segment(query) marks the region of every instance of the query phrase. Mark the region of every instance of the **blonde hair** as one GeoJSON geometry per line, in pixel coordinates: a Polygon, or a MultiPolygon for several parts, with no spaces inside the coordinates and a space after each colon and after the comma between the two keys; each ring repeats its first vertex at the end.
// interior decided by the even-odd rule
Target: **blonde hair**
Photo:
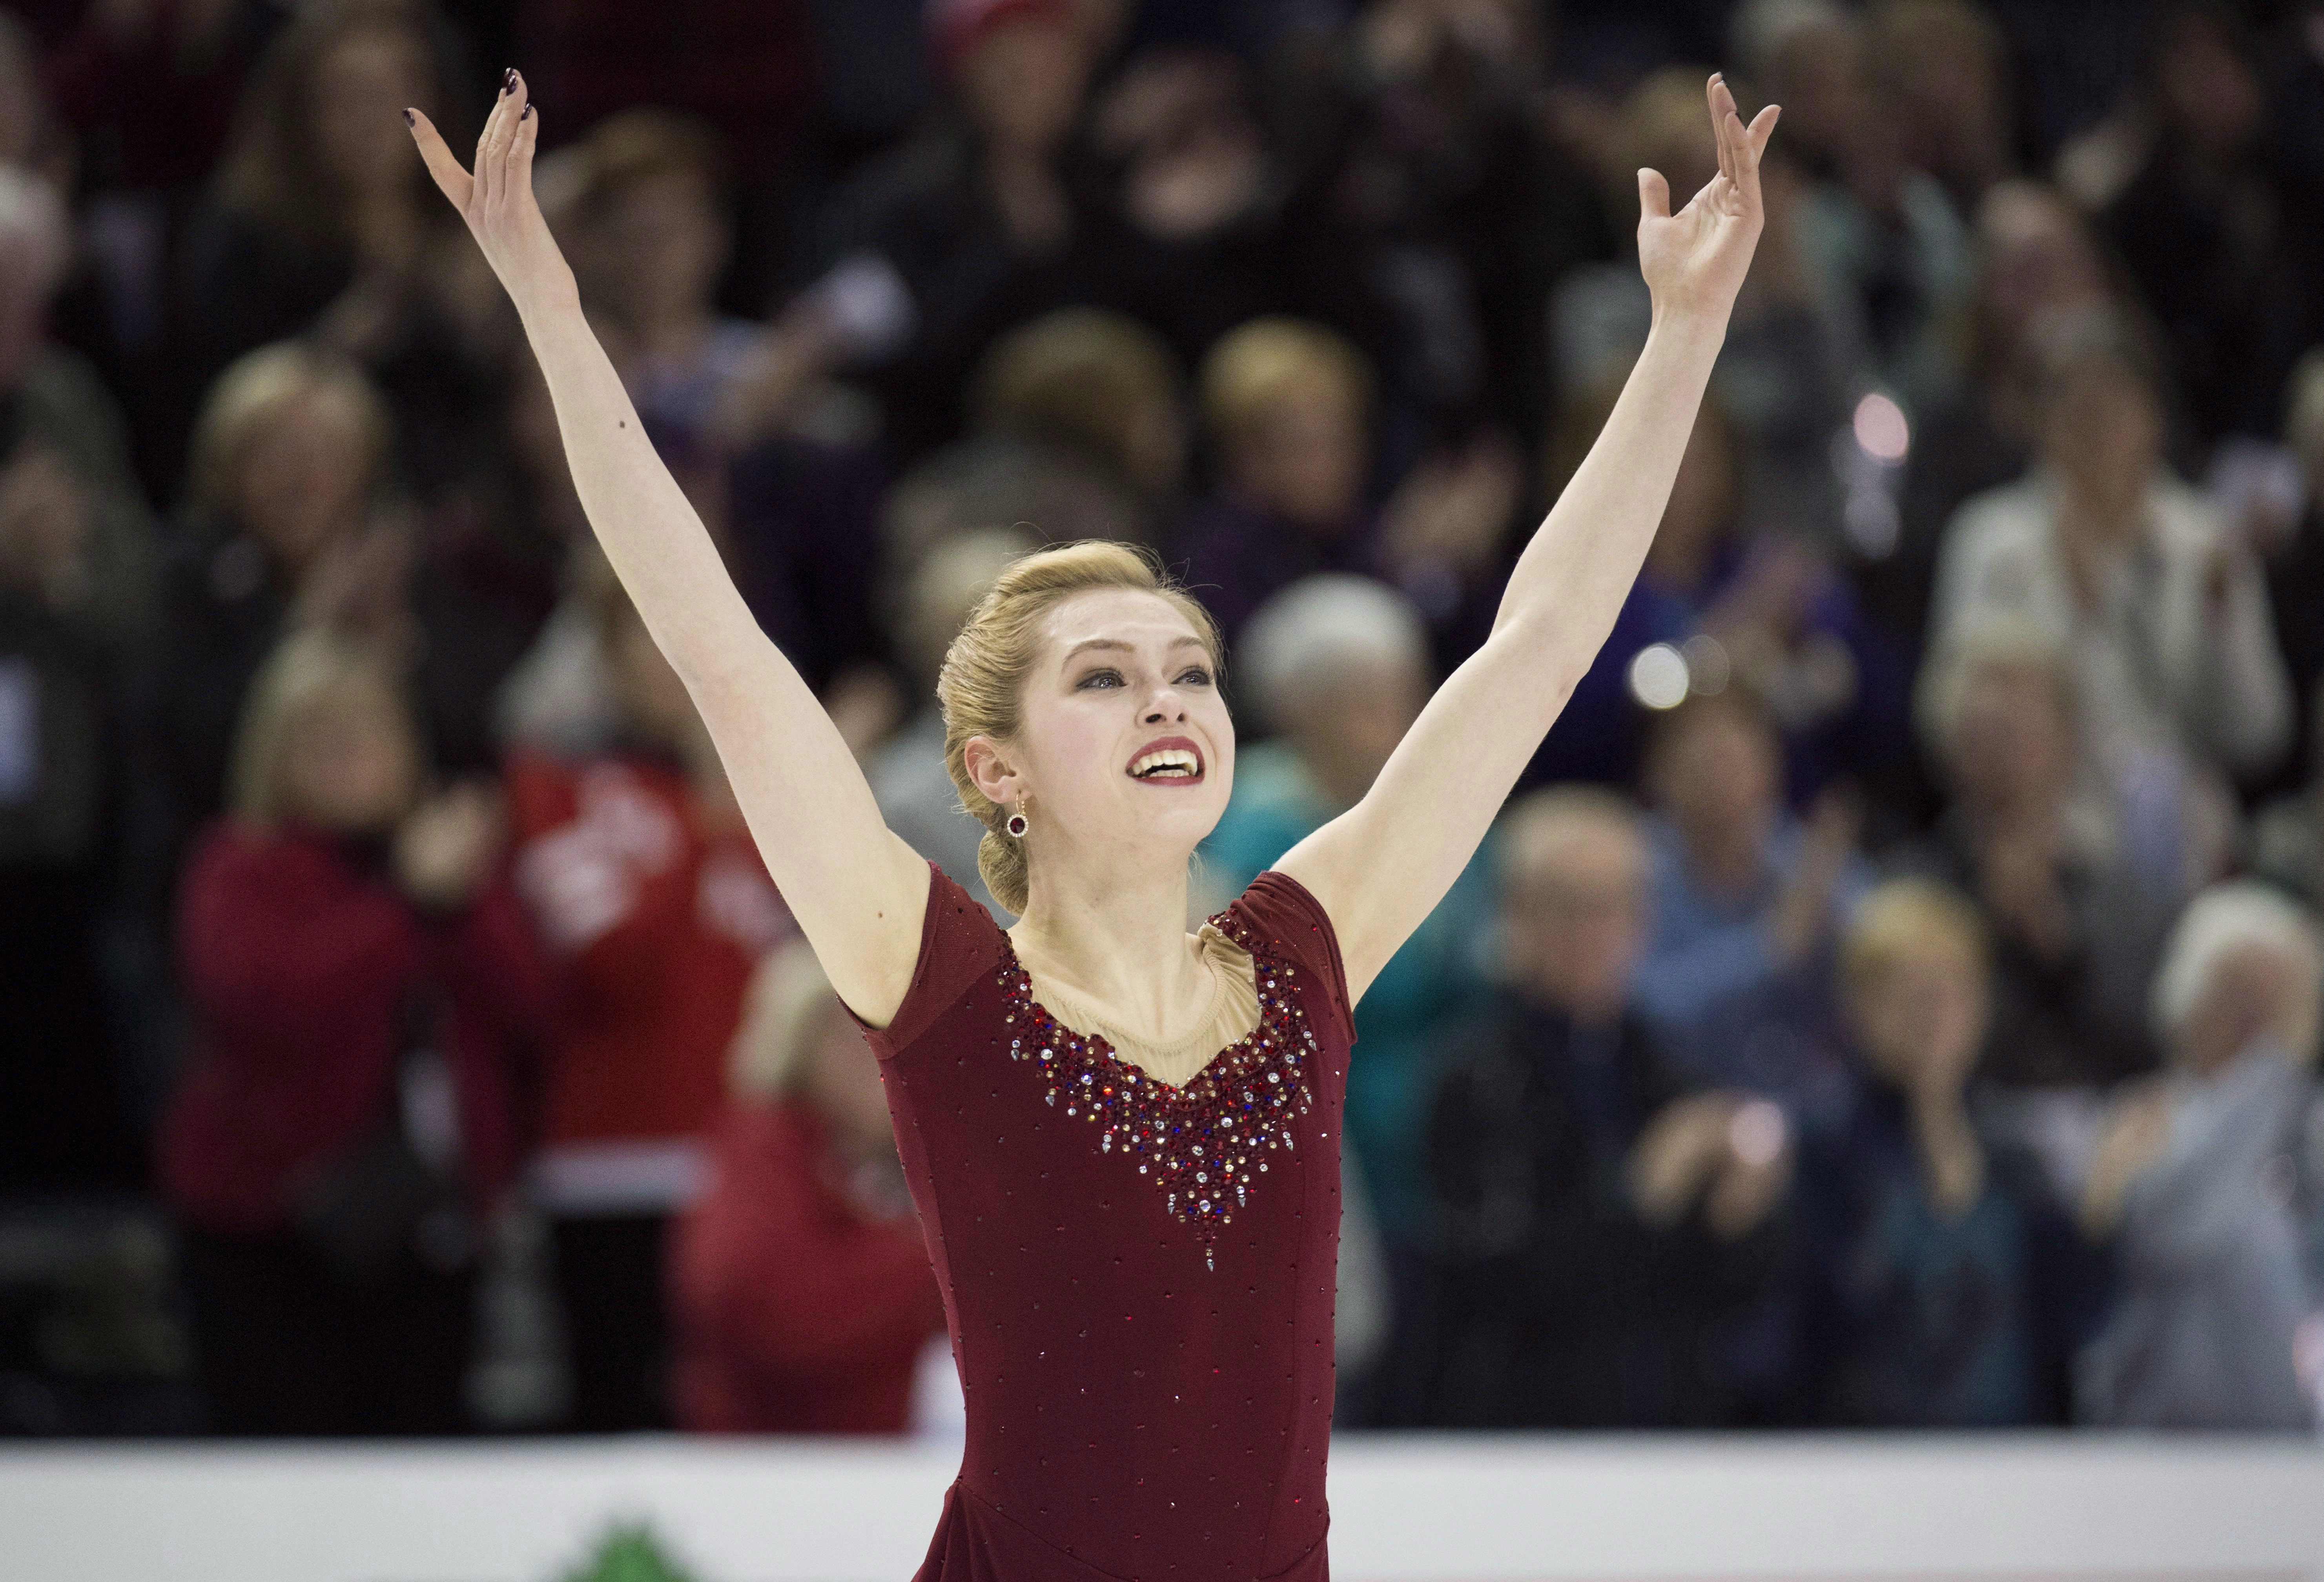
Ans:
{"type": "Polygon", "coordinates": [[[211,386],[197,421],[190,444],[189,496],[196,509],[215,520],[230,516],[235,509],[236,477],[250,444],[291,401],[309,397],[334,406],[356,433],[364,447],[368,478],[375,486],[387,462],[393,426],[387,406],[360,366],[344,357],[302,342],[282,342],[254,350],[232,363],[211,386]]]}
{"type": "Polygon", "coordinates": [[[1889,880],[1876,887],[1856,907],[1843,933],[1838,965],[1841,985],[1851,998],[1861,995],[1897,962],[1926,948],[1931,943],[1948,943],[1963,952],[1981,979],[1986,975],[1989,960],[1988,933],[1975,906],[1952,887],[1930,879],[1907,878],[1889,880]]]}
{"type": "Polygon", "coordinates": [[[236,726],[226,789],[228,810],[246,822],[272,825],[284,817],[282,766],[296,731],[315,709],[351,685],[374,685],[409,715],[409,704],[395,672],[379,654],[327,629],[295,631],[276,646],[249,686],[236,726]]]}
{"type": "Polygon", "coordinates": [[[738,1095],[767,1100],[787,1095],[800,1087],[819,1023],[840,1005],[813,949],[803,940],[794,940],[776,947],[761,960],[749,984],[743,1014],[729,1050],[728,1076],[730,1090],[738,1095]]]}
{"type": "Polygon", "coordinates": [[[1242,443],[1278,403],[1305,382],[1321,378],[1344,390],[1360,411],[1370,405],[1374,378],[1363,354],[1340,333],[1319,324],[1286,317],[1268,317],[1249,321],[1222,337],[1204,358],[1200,374],[1203,417],[1214,439],[1229,448],[1242,443]]]}
{"type": "Polygon", "coordinates": [[[1021,728],[1023,687],[1038,656],[1039,626],[1050,610],[1071,595],[1086,591],[1121,589],[1149,593],[1167,600],[1188,620],[1211,652],[1214,669],[1222,667],[1222,640],[1210,613],[1140,548],[1112,542],[1085,541],[1037,551],[1015,561],[999,575],[947,649],[936,686],[945,725],[945,762],[966,812],[986,828],[978,849],[978,869],[992,897],[1010,912],[1022,915],[1028,900],[1028,864],[1023,842],[1002,832],[1008,810],[988,800],[975,786],[965,767],[964,746],[973,736],[1011,740],[1021,728]]]}

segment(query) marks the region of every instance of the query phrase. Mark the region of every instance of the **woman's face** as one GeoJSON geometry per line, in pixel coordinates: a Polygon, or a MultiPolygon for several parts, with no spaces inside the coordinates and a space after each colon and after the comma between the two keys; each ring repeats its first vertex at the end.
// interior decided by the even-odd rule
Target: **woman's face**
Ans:
{"type": "Polygon", "coordinates": [[[1090,66],[1090,46],[1078,27],[1045,17],[1027,16],[993,24],[961,64],[957,87],[969,117],[996,147],[1020,155],[1046,156],[1065,140],[1082,112],[1090,66]]]}
{"type": "Polygon", "coordinates": [[[1895,1088],[1925,1096],[1956,1094],[1965,1087],[1982,1049],[1987,1017],[1987,998],[1983,972],[1971,952],[1950,941],[1930,940],[1896,957],[1850,995],[1849,1014],[1861,1048],[1870,1067],[1895,1088]]]}
{"type": "Polygon", "coordinates": [[[2134,372],[2101,358],[2052,383],[2043,436],[2045,458],[2089,496],[2135,501],[2143,496],[2161,455],[2163,419],[2153,394],[2134,372]]]}
{"type": "Polygon", "coordinates": [[[418,746],[407,710],[382,683],[358,679],[338,686],[310,705],[289,731],[281,769],[281,799],[286,815],[293,822],[336,834],[379,833],[393,827],[410,808],[417,792],[420,768],[418,746]]]}
{"type": "Polygon", "coordinates": [[[391,192],[411,184],[415,167],[409,133],[402,122],[403,108],[427,103],[427,65],[421,44],[410,34],[389,29],[368,29],[348,34],[321,54],[308,88],[316,152],[323,169],[351,192],[365,196],[391,192]]]}
{"type": "Polygon", "coordinates": [[[294,574],[360,519],[372,483],[366,440],[351,413],[319,391],[309,391],[284,400],[260,423],[244,448],[238,471],[235,501],[244,529],[294,574]]]}
{"type": "Polygon", "coordinates": [[[604,240],[609,271],[632,305],[629,317],[634,326],[673,312],[707,313],[726,255],[725,230],[713,192],[700,177],[680,170],[667,170],[632,180],[606,210],[604,240]]]}
{"type": "Polygon", "coordinates": [[[1030,842],[1037,865],[1058,858],[1111,865],[1123,857],[1160,856],[1182,861],[1218,823],[1231,789],[1235,737],[1211,654],[1186,617],[1167,599],[1139,589],[1104,589],[1074,594],[1054,607],[1044,621],[1037,661],[1025,684],[1019,738],[1006,744],[973,738],[971,768],[988,797],[1005,805],[1029,795],[1030,842]]]}
{"type": "Polygon", "coordinates": [[[1326,532],[1344,527],[1360,507],[1370,456],[1361,404],[1339,382],[1319,374],[1292,383],[1234,447],[1231,465],[1238,487],[1270,510],[1305,528],[1326,532]]]}
{"type": "Polygon", "coordinates": [[[1706,708],[1679,727],[1678,734],[1663,747],[1654,777],[1657,800],[1691,847],[1699,851],[1720,851],[1760,843],[1777,817],[1780,792],[1780,749],[1767,731],[1746,715],[1725,708],[1706,708]]]}

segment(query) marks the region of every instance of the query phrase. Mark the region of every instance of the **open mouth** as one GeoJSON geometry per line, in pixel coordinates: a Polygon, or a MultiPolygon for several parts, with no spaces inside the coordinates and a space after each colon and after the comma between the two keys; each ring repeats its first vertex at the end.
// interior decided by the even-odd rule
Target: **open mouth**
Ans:
{"type": "Polygon", "coordinates": [[[1150,785],[1188,785],[1201,782],[1204,777],[1204,767],[1199,750],[1184,739],[1168,739],[1149,744],[1129,764],[1126,772],[1134,778],[1150,785]]]}

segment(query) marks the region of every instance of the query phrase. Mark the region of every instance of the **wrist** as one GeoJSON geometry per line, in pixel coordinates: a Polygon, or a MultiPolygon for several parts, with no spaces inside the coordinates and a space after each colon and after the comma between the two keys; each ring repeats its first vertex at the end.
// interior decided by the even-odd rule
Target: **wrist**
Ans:
{"type": "Polygon", "coordinates": [[[581,315],[577,281],[569,267],[560,262],[557,266],[543,271],[541,279],[525,281],[521,287],[512,287],[510,293],[520,317],[529,332],[538,324],[581,315]]]}

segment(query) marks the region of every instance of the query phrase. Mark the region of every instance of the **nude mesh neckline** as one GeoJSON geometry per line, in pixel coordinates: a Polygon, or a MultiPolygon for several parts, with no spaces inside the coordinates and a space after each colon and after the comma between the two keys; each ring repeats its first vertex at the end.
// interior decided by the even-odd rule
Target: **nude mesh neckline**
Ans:
{"type": "Polygon", "coordinates": [[[1061,1025],[1084,1036],[1101,1036],[1122,1060],[1159,1081],[1179,1087],[1198,1073],[1223,1050],[1253,1034],[1261,1021],[1252,954],[1208,922],[1196,934],[1213,981],[1213,996],[1206,1014],[1189,1035],[1167,1044],[1157,1044],[1122,1031],[1080,997],[1026,970],[1031,995],[1061,1025]]]}

